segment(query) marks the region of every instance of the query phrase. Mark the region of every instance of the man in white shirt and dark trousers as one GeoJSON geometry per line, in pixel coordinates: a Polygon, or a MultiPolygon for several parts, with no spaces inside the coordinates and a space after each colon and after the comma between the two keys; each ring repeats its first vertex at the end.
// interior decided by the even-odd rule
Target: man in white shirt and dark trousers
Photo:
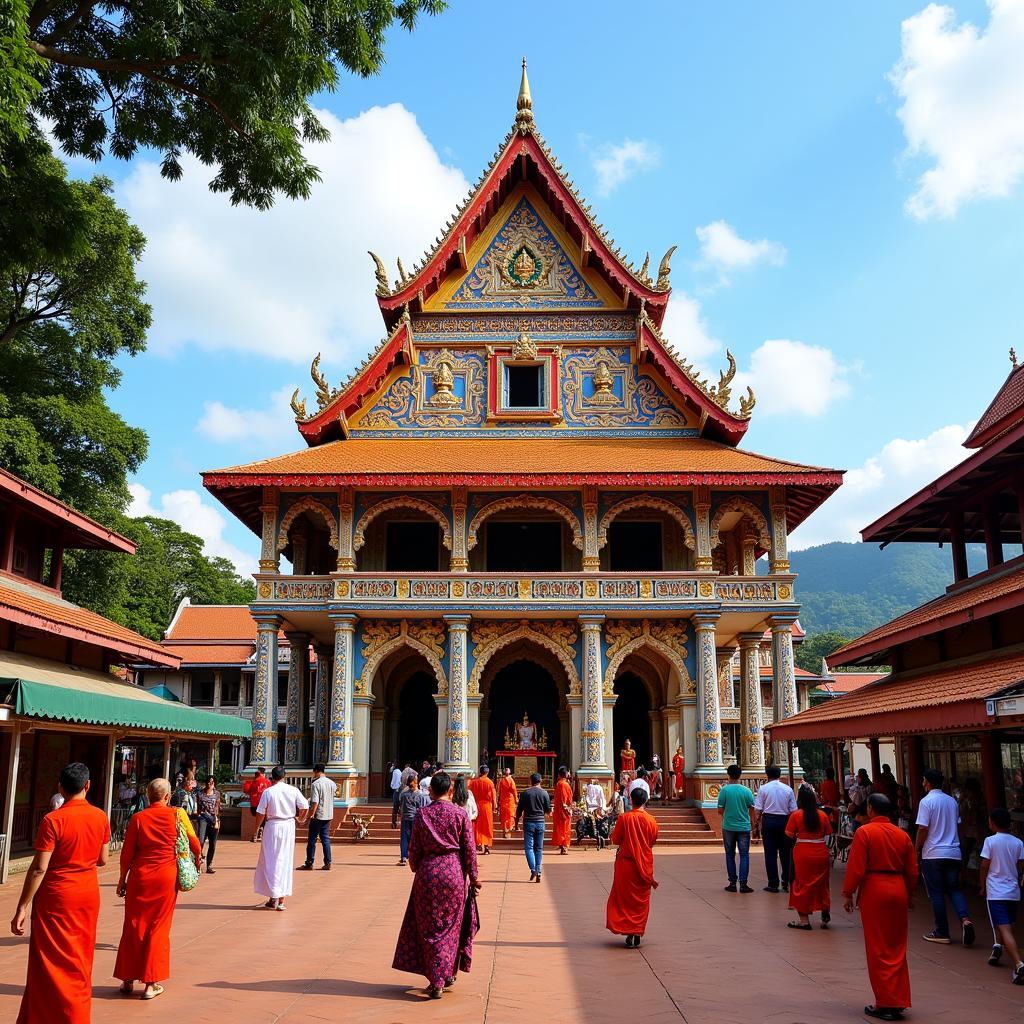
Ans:
{"type": "Polygon", "coordinates": [[[322,870],[330,871],[332,863],[330,833],[334,810],[335,783],[325,776],[325,764],[316,764],[313,769],[314,777],[311,787],[306,858],[299,870],[313,870],[317,839],[322,845],[324,861],[322,870]]]}
{"type": "Polygon", "coordinates": [[[942,772],[936,769],[927,769],[923,775],[923,783],[926,794],[918,805],[916,846],[922,875],[933,910],[934,930],[922,937],[927,941],[940,944],[951,944],[945,897],[950,899],[961,921],[963,945],[972,946],[975,939],[975,928],[970,919],[967,901],[961,889],[960,879],[962,866],[958,829],[960,819],[957,801],[942,790],[944,778],[942,772]]]}
{"type": "Polygon", "coordinates": [[[780,781],[781,770],[777,764],[767,766],[766,773],[769,781],[761,786],[756,795],[754,805],[754,825],[760,827],[768,882],[764,891],[776,893],[780,891],[780,865],[782,891],[788,891],[791,874],[791,864],[790,847],[785,832],[789,816],[797,807],[795,796],[791,787],[780,781]]]}
{"type": "Polygon", "coordinates": [[[393,801],[391,823],[391,828],[396,828],[398,820],[399,797],[400,797],[403,785],[403,773],[399,768],[397,764],[392,764],[390,776],[389,785],[392,795],[393,801]]]}

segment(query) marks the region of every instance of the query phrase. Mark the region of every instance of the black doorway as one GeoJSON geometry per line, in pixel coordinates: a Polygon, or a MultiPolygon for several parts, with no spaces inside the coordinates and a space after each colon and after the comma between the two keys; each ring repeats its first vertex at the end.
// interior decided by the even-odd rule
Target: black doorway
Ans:
{"type": "Polygon", "coordinates": [[[524,711],[528,713],[530,720],[536,723],[539,731],[546,731],[547,747],[558,755],[558,764],[562,763],[560,722],[558,717],[559,701],[558,689],[550,674],[537,664],[524,657],[504,667],[495,676],[490,687],[488,702],[490,713],[488,728],[488,749],[492,753],[504,748],[506,730],[513,728],[514,723],[521,721],[524,711]]]}
{"type": "Polygon", "coordinates": [[[490,572],[557,572],[562,570],[562,522],[487,522],[486,569],[490,572]]]}
{"type": "Polygon", "coordinates": [[[619,753],[623,747],[625,739],[629,738],[637,757],[637,768],[642,764],[649,767],[652,752],[650,743],[651,727],[649,714],[651,707],[648,691],[641,679],[633,673],[624,672],[615,680],[614,689],[617,699],[613,709],[613,736],[614,740],[613,763],[617,774],[621,769],[619,753]]]}
{"type": "Polygon", "coordinates": [[[438,748],[438,711],[434,700],[435,680],[433,676],[424,671],[415,671],[402,686],[398,701],[399,720],[397,761],[403,765],[409,763],[418,767],[425,760],[433,761],[443,754],[438,748]]]}

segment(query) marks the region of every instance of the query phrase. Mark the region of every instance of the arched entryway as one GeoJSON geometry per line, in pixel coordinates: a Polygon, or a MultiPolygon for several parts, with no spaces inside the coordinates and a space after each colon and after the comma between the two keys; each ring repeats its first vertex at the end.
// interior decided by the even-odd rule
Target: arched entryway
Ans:
{"type": "Polygon", "coordinates": [[[373,717],[380,723],[371,730],[370,762],[374,772],[383,772],[388,760],[403,765],[407,763],[418,768],[424,760],[434,761],[443,755],[437,702],[438,680],[435,671],[422,654],[407,646],[400,646],[381,663],[374,674],[372,685],[374,700],[373,717]]]}
{"type": "Polygon", "coordinates": [[[490,683],[488,695],[488,711],[487,746],[490,753],[504,748],[506,731],[521,721],[524,711],[547,739],[546,748],[559,754],[559,764],[564,756],[561,747],[561,723],[559,715],[561,696],[551,673],[539,663],[524,656],[507,664],[495,673],[490,683]]]}
{"type": "Polygon", "coordinates": [[[394,756],[389,759],[404,764],[420,765],[423,760],[434,760],[438,755],[438,716],[434,697],[436,682],[431,673],[422,669],[414,672],[402,683],[398,695],[397,715],[398,719],[397,743],[394,756]]]}
{"type": "Polygon", "coordinates": [[[625,670],[617,676],[614,686],[616,700],[613,710],[614,765],[616,772],[621,771],[620,754],[628,737],[636,753],[637,765],[650,766],[652,752],[651,701],[646,683],[634,672],[625,670]]]}

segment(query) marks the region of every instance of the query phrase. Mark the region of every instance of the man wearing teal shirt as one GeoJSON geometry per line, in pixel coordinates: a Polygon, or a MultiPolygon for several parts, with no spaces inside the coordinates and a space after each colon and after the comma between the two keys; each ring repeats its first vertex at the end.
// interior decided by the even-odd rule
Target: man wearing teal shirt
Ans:
{"type": "Polygon", "coordinates": [[[718,797],[718,811],[722,821],[722,831],[728,877],[727,892],[737,892],[736,851],[739,847],[738,892],[749,893],[754,891],[748,884],[750,835],[751,831],[751,809],[754,804],[754,797],[749,788],[738,783],[741,773],[740,766],[731,763],[726,771],[731,781],[720,789],[718,797]]]}

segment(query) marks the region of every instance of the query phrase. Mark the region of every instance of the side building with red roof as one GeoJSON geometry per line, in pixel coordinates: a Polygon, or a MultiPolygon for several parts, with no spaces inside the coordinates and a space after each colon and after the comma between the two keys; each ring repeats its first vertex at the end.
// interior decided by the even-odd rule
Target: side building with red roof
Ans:
{"type": "Polygon", "coordinates": [[[180,757],[194,757],[210,766],[215,743],[224,738],[245,739],[252,733],[248,722],[235,721],[164,699],[130,683],[128,666],[146,665],[174,672],[180,658],[164,646],[63,598],[61,587],[65,551],[90,548],[133,556],[135,544],[0,468],[0,851],[0,882],[6,881],[10,858],[30,849],[40,820],[49,811],[62,767],[73,760],[89,765],[92,781],[89,800],[113,815],[116,838],[119,806],[151,777],[168,775],[180,757]]]}
{"type": "Polygon", "coordinates": [[[923,768],[939,767],[955,789],[972,777],[981,783],[988,806],[1009,806],[1019,832],[1024,833],[1024,556],[1018,553],[1024,537],[1024,369],[1011,351],[1012,371],[966,441],[969,457],[861,531],[864,542],[936,543],[950,547],[954,580],[945,593],[846,644],[828,658],[829,665],[857,669],[887,664],[891,671],[846,695],[814,707],[772,729],[772,741],[825,740],[837,745],[853,739],[869,743],[877,773],[880,742],[895,743],[898,774],[918,800],[923,768]],[[986,569],[969,576],[966,544],[984,544],[986,569]]]}

